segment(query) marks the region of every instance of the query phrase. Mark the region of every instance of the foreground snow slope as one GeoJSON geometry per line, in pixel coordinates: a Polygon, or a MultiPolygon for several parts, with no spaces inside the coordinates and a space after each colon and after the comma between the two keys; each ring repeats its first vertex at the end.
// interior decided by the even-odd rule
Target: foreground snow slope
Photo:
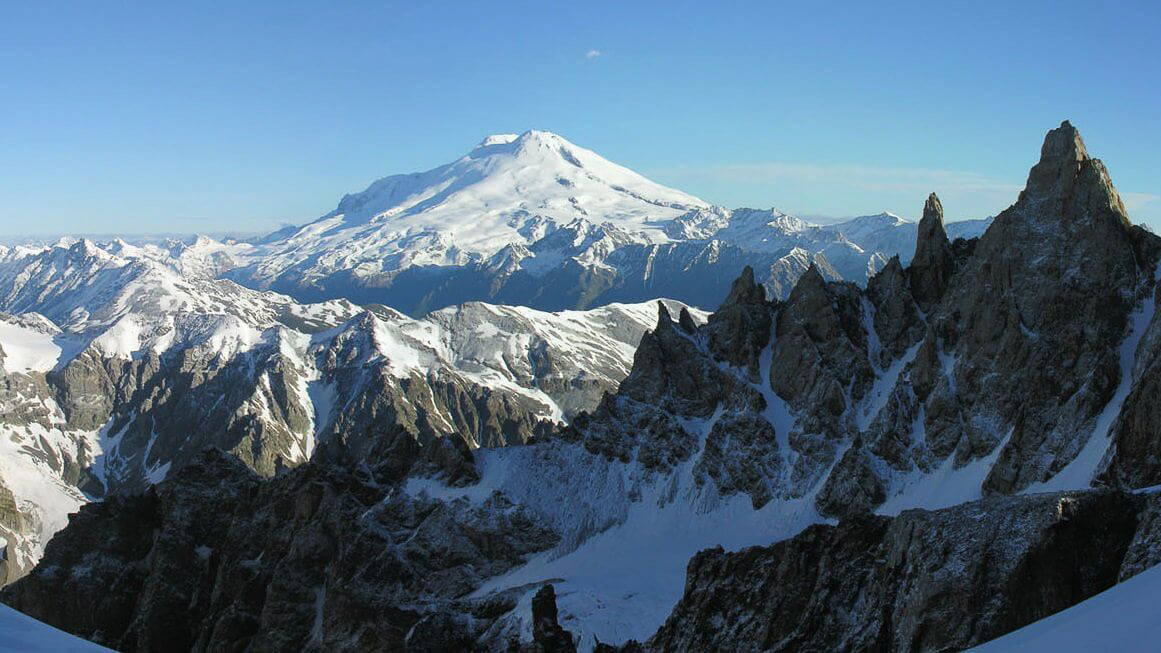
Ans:
{"type": "Polygon", "coordinates": [[[1033,651],[1051,651],[1055,653],[1110,653],[1155,650],[1161,640],[1161,566],[1156,566],[1119,584],[1102,593],[1056,614],[970,650],[977,653],[999,653],[1033,651]]]}
{"type": "Polygon", "coordinates": [[[54,628],[14,610],[0,603],[0,653],[95,653],[111,651],[106,648],[54,628]]]}

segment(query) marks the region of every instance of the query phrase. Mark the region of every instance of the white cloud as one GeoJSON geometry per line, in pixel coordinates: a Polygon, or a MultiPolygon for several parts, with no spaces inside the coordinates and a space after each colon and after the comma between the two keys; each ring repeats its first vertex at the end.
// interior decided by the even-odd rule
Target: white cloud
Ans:
{"type": "Polygon", "coordinates": [[[777,162],[669,168],[659,173],[705,179],[715,181],[751,184],[786,182],[821,184],[876,191],[906,190],[921,190],[939,188],[960,190],[1019,191],[1022,185],[988,177],[979,173],[951,170],[836,164],[808,164],[777,162]]]}
{"type": "Polygon", "coordinates": [[[602,56],[604,54],[600,51],[595,49],[589,49],[585,55],[586,59],[594,59],[602,56]]]}
{"type": "MultiPolygon", "coordinates": [[[[951,220],[994,215],[1013,203],[1024,186],[1023,180],[1000,179],[976,172],[933,168],[916,168],[866,165],[759,162],[743,164],[719,164],[650,168],[645,173],[665,183],[709,198],[714,192],[733,197],[716,199],[733,206],[772,204],[782,209],[822,215],[849,216],[886,210],[902,215],[916,215],[928,192],[938,192],[951,220]]],[[[1148,222],[1161,233],[1161,193],[1123,192],[1119,194],[1134,222],[1148,222]]]]}
{"type": "Polygon", "coordinates": [[[948,213],[947,220],[953,220],[994,215],[1008,206],[1016,199],[1023,185],[1014,180],[1002,179],[971,171],[867,165],[760,162],[745,164],[698,165],[648,170],[649,174],[668,184],[707,198],[718,195],[717,201],[733,206],[774,206],[791,212],[843,216],[863,215],[885,210],[904,216],[915,216],[929,192],[938,192],[948,213]]]}
{"type": "Polygon", "coordinates": [[[1135,210],[1140,209],[1161,199],[1160,195],[1148,193],[1124,192],[1120,194],[1123,202],[1127,210],[1131,212],[1135,210]]]}

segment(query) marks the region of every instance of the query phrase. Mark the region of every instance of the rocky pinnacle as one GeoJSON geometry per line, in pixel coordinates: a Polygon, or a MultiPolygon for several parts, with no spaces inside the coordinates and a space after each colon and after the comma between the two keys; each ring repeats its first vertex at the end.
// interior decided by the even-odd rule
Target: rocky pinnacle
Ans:
{"type": "Polygon", "coordinates": [[[755,283],[753,268],[747,264],[740,275],[733,283],[730,292],[722,304],[722,308],[736,305],[749,304],[763,304],[766,298],[763,287],[755,283]]]}
{"type": "Polygon", "coordinates": [[[927,306],[939,300],[945,291],[954,267],[954,258],[949,240],[945,232],[942,205],[936,194],[932,192],[925,203],[922,219],[919,224],[916,247],[910,270],[910,283],[914,296],[920,305],[927,306]]]}
{"type": "Polygon", "coordinates": [[[1129,225],[1127,213],[1119,196],[1113,187],[1107,171],[1099,159],[1090,158],[1079,132],[1067,119],[1057,128],[1049,131],[1042,146],[1040,160],[1030,171],[1026,186],[1018,203],[1050,202],[1053,206],[1045,208],[1067,214],[1078,213],[1089,213],[1100,210],[1113,212],[1125,226],[1129,225]]]}

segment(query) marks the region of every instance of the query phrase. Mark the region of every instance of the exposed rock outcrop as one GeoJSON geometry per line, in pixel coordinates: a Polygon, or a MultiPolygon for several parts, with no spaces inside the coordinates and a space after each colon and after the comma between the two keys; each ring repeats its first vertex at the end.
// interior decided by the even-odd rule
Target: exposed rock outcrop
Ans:
{"type": "MultiPolygon", "coordinates": [[[[955,369],[956,391],[979,413],[991,412],[1012,430],[986,483],[988,491],[1011,492],[1051,477],[1077,456],[1092,431],[1095,417],[1113,396],[1121,379],[1118,347],[1129,331],[1129,313],[1152,285],[1157,262],[1157,239],[1131,224],[1102,162],[1089,157],[1077,130],[1067,122],[1047,134],[1039,162],[1030,171],[1027,186],[1014,205],[999,214],[949,288],[933,321],[950,354],[959,359],[955,369]]],[[[998,431],[989,437],[998,440],[1006,436],[998,431]]]]}
{"type": "Polygon", "coordinates": [[[831,439],[837,439],[849,434],[844,416],[853,404],[863,399],[875,375],[867,351],[868,335],[863,326],[863,294],[857,286],[844,282],[828,283],[813,266],[802,278],[778,313],[770,383],[776,393],[804,416],[803,430],[807,433],[819,434],[831,439]]]}
{"type": "Polygon", "coordinates": [[[874,309],[873,326],[881,345],[878,357],[874,362],[881,368],[887,367],[893,361],[903,357],[912,346],[924,337],[924,324],[920,317],[916,302],[909,287],[908,272],[900,263],[898,257],[893,257],[867,284],[867,297],[874,309]]]}
{"type": "Polygon", "coordinates": [[[965,649],[1056,612],[1115,584],[1120,563],[1136,528],[1139,500],[1126,494],[1089,492],[986,500],[939,511],[909,511],[896,518],[861,516],[830,526],[815,526],[784,542],[727,553],[720,549],[701,552],[689,564],[684,595],[663,627],[646,645],[650,650],[787,651],[818,650],[899,651],[940,651],[965,649]]]}
{"type": "Polygon", "coordinates": [[[1144,499],[1145,506],[1139,515],[1138,526],[1124,558],[1119,572],[1118,581],[1123,581],[1149,568],[1161,563],[1161,494],[1154,493],[1144,499]]]}
{"type": "Polygon", "coordinates": [[[554,546],[558,536],[531,521],[521,509],[496,496],[476,506],[465,500],[450,503],[406,494],[389,481],[390,471],[375,463],[354,468],[315,462],[265,482],[231,456],[211,451],[142,495],[118,496],[83,507],[64,531],[51,541],[43,561],[32,574],[5,589],[1,598],[8,604],[57,627],[123,651],[232,649],[279,650],[399,650],[411,647],[407,635],[428,634],[427,646],[476,641],[497,617],[516,606],[502,597],[476,602],[460,599],[483,579],[520,563],[527,555],[554,546]]]}
{"type": "Polygon", "coordinates": [[[539,590],[532,599],[532,616],[533,644],[530,648],[530,653],[575,653],[576,647],[570,633],[559,625],[555,591],[553,585],[549,584],[539,590]]]}
{"type": "MultiPolygon", "coordinates": [[[[1132,385],[1124,400],[1123,407],[1110,429],[1112,441],[1102,465],[1100,480],[1113,486],[1139,488],[1161,485],[1161,410],[1156,399],[1161,391],[1161,312],[1156,311],[1144,332],[1129,377],[1132,385]]],[[[1161,295],[1161,284],[1155,284],[1153,299],[1155,308],[1161,295]]],[[[1137,318],[1142,322],[1146,316],[1137,318]]]]}

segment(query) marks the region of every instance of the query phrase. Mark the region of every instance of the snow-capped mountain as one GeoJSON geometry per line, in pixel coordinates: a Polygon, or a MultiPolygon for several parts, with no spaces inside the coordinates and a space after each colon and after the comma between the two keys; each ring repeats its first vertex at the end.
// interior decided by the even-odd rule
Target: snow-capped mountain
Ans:
{"type": "MultiPolygon", "coordinates": [[[[522,134],[490,135],[460,160],[423,173],[391,176],[378,180],[361,193],[345,196],[334,212],[270,244],[256,272],[256,279],[268,280],[306,257],[320,258],[309,271],[307,281],[341,270],[373,268],[374,273],[385,273],[415,265],[459,265],[487,260],[509,246],[528,246],[561,227],[580,220],[598,226],[606,221],[635,242],[664,242],[668,240],[660,225],[690,209],[708,207],[702,200],[658,184],[546,131],[529,131],[522,134]]],[[[529,262],[532,267],[544,268],[549,264],[529,262]]]]}
{"type": "MultiPolygon", "coordinates": [[[[703,325],[690,310],[662,304],[617,389],[563,425],[548,425],[518,446],[469,448],[482,439],[433,437],[447,411],[427,420],[436,398],[454,394],[437,378],[415,378],[441,350],[435,322],[383,311],[311,337],[313,360],[343,406],[323,422],[354,425],[327,437],[310,461],[264,480],[246,452],[199,454],[142,493],[85,505],[53,542],[40,566],[2,592],[6,602],[63,629],[118,647],[210,648],[236,646],[326,650],[890,650],[961,651],[1063,609],[1161,562],[1160,417],[1154,399],[1161,384],[1161,238],[1131,223],[1102,162],[1089,156],[1076,130],[1066,122],[1049,133],[1023,193],[978,239],[950,241],[938,197],[928,197],[909,264],[892,257],[863,287],[825,279],[819,264],[809,264],[784,301],[771,301],[752,269],[745,269],[703,325]],[[367,377],[401,379],[366,395],[358,383],[367,377]]],[[[511,368],[517,356],[487,357],[490,347],[462,355],[494,372],[511,368]]],[[[21,369],[47,365],[31,344],[21,369]]],[[[462,420],[453,432],[471,435],[478,421],[462,420]]],[[[492,333],[471,318],[472,332],[492,333]]],[[[810,261],[807,249],[790,260],[810,261]]]]}
{"type": "Polygon", "coordinates": [[[136,247],[119,241],[103,246],[84,240],[10,252],[0,264],[0,463],[0,535],[6,543],[0,578],[15,579],[39,558],[47,541],[82,503],[115,491],[139,489],[161,480],[209,445],[233,452],[264,476],[305,462],[321,443],[357,450],[370,432],[403,428],[422,441],[451,435],[475,446],[521,442],[543,426],[591,408],[627,374],[637,341],[653,320],[654,305],[610,305],[584,312],[544,313],[530,309],[473,303],[444,309],[417,321],[380,305],[364,309],[344,300],[299,305],[288,297],[212,278],[221,260],[247,248],[202,240],[186,245],[136,247]]]}
{"type": "MultiPolygon", "coordinates": [[[[764,283],[767,271],[797,248],[809,251],[848,280],[863,283],[895,253],[907,257],[914,248],[916,225],[885,213],[821,228],[775,210],[725,209],[658,184],[551,133],[530,130],[523,134],[490,136],[458,161],[425,172],[385,177],[359,193],[344,197],[335,211],[306,226],[279,231],[262,240],[227,276],[252,287],[278,290],[304,301],[344,298],[363,303],[378,302],[415,315],[448,305],[478,300],[553,310],[592,307],[615,301],[638,302],[662,295],[712,309],[728,289],[730,278],[717,273],[717,268],[755,267],[764,283]]],[[[977,236],[987,223],[976,221],[959,226],[963,236],[977,236]]],[[[772,289],[785,286],[786,265],[782,265],[772,289]]]]}

